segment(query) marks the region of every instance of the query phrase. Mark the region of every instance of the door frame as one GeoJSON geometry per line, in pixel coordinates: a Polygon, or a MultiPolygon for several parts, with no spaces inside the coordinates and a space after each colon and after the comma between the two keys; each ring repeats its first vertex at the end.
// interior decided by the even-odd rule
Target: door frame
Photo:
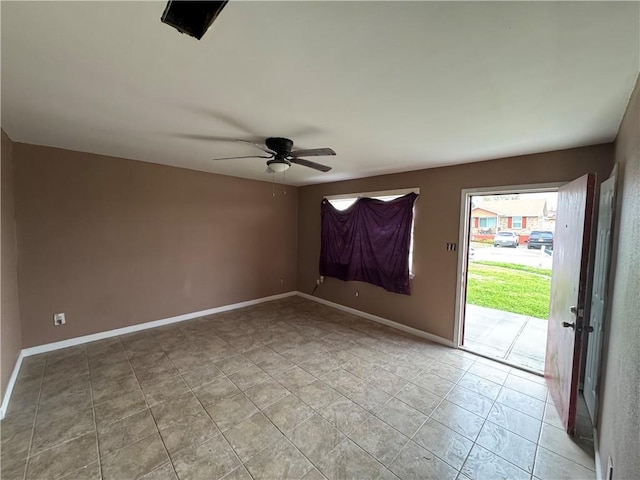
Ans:
{"type": "Polygon", "coordinates": [[[455,348],[461,348],[463,338],[464,306],[466,302],[466,289],[467,263],[469,244],[469,232],[471,209],[471,196],[523,193],[536,193],[553,192],[569,182],[550,182],[548,183],[469,188],[461,190],[458,255],[456,278],[456,295],[453,344],[455,348]]]}

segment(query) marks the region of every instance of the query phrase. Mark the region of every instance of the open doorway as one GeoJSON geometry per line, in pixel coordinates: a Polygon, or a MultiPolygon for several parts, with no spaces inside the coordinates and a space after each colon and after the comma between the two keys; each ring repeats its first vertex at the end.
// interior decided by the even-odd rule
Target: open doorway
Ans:
{"type": "Polygon", "coordinates": [[[508,191],[466,192],[467,205],[465,223],[467,227],[464,252],[465,280],[460,301],[461,323],[459,342],[462,348],[541,375],[544,371],[552,271],[552,264],[557,198],[556,186],[508,191]]]}

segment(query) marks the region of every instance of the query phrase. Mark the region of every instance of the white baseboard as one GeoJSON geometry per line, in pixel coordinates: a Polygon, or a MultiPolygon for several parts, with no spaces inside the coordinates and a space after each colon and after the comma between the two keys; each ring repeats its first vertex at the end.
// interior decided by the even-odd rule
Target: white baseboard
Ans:
{"type": "Polygon", "coordinates": [[[0,410],[0,420],[4,416],[24,357],[45,353],[65,348],[149,329],[223,312],[297,295],[373,321],[449,347],[455,347],[452,341],[387,319],[304,293],[296,291],[292,291],[270,296],[185,314],[158,320],[74,338],[23,349],[18,358],[3,398],[0,410]]]}
{"type": "Polygon", "coordinates": [[[297,295],[310,300],[362,317],[367,319],[414,335],[428,340],[454,348],[454,342],[448,339],[404,325],[394,321],[346,306],[318,297],[297,291],[297,295]]]}
{"type": "Polygon", "coordinates": [[[65,348],[144,330],[215,314],[292,296],[296,295],[296,290],[284,293],[270,296],[218,307],[148,322],[69,339],[28,348],[22,349],[18,358],[11,377],[4,395],[0,409],[0,419],[4,417],[21,364],[24,357],[45,353],[65,348]]]}
{"type": "Polygon", "coordinates": [[[23,351],[21,351],[17,359],[11,376],[5,390],[3,399],[0,408],[0,420],[4,418],[13,389],[24,357],[23,351]]]}
{"type": "Polygon", "coordinates": [[[189,313],[167,318],[143,323],[130,326],[83,336],[23,349],[24,356],[29,356],[48,352],[60,349],[113,337],[127,334],[180,322],[237,309],[266,302],[284,298],[295,295],[295,291],[284,293],[237,303],[189,313]]]}

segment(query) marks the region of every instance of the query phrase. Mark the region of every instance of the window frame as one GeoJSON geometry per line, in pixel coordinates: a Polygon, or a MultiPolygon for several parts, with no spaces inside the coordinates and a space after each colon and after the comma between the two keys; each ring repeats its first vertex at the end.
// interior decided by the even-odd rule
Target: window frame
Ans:
{"type": "Polygon", "coordinates": [[[514,229],[522,229],[523,220],[523,216],[512,216],[511,219],[511,228],[514,229]],[[517,218],[519,219],[518,226],[516,226],[516,222],[515,219],[517,218]]]}
{"type": "Polygon", "coordinates": [[[496,217],[479,217],[478,228],[496,228],[497,224],[496,219],[496,217]],[[481,225],[483,220],[485,221],[485,225],[481,225]],[[492,224],[490,226],[489,224],[490,220],[492,224]]]}

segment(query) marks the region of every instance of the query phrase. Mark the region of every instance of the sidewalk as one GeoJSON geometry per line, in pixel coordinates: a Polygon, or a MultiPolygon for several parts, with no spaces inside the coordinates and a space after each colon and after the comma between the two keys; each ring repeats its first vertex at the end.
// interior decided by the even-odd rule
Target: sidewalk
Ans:
{"type": "Polygon", "coordinates": [[[545,320],[478,306],[466,304],[464,347],[481,354],[496,358],[540,372],[544,372],[544,367],[547,333],[547,321],[545,320]]]}

